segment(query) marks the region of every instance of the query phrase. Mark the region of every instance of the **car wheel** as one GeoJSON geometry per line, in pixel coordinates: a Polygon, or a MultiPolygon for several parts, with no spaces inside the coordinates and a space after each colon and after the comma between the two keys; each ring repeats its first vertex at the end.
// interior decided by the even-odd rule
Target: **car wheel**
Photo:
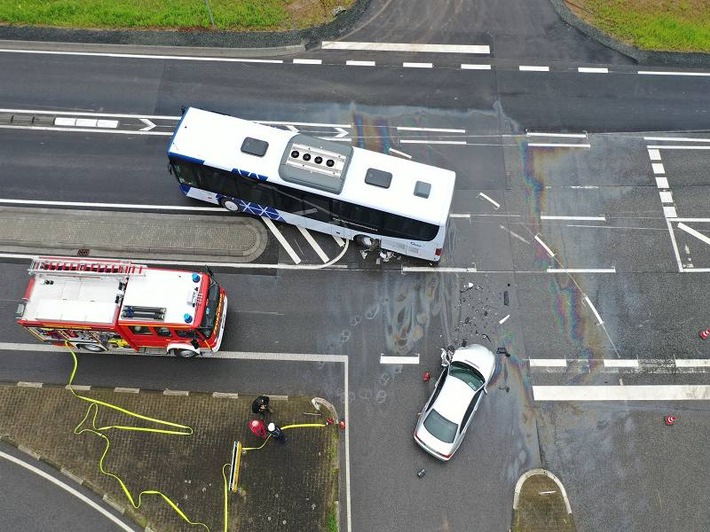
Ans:
{"type": "Polygon", "coordinates": [[[92,352],[97,353],[106,351],[106,348],[104,346],[97,344],[77,344],[77,347],[92,352]]]}

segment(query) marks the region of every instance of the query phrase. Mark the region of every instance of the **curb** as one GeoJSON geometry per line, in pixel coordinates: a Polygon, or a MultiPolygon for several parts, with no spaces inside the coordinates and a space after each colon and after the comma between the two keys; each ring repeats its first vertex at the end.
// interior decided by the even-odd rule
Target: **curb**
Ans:
{"type": "Polygon", "coordinates": [[[555,11],[564,22],[605,46],[629,57],[639,64],[646,65],[658,65],[684,67],[710,68],[710,54],[704,53],[683,53],[642,50],[620,42],[596,28],[578,18],[568,7],[568,0],[550,0],[555,11]]]}

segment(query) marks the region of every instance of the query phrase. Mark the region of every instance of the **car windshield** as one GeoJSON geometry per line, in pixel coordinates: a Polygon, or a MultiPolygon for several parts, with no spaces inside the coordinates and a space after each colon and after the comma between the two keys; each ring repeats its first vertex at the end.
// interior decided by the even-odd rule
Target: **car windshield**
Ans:
{"type": "Polygon", "coordinates": [[[445,418],[436,411],[432,409],[430,413],[427,416],[423,424],[428,432],[441,441],[448,443],[453,443],[457,431],[458,425],[445,418]]]}
{"type": "Polygon", "coordinates": [[[451,362],[449,373],[450,375],[455,377],[462,381],[472,389],[475,391],[482,387],[485,381],[482,375],[473,368],[459,361],[451,362]]]}

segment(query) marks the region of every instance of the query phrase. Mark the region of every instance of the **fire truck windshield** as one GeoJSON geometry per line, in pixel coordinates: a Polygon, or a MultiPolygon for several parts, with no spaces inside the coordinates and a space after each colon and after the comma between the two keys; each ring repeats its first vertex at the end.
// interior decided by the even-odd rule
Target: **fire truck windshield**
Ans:
{"type": "Polygon", "coordinates": [[[214,279],[210,277],[210,285],[208,291],[206,305],[202,321],[201,321],[199,329],[202,334],[207,338],[209,338],[213,335],[216,321],[219,302],[220,291],[219,286],[214,279]]]}

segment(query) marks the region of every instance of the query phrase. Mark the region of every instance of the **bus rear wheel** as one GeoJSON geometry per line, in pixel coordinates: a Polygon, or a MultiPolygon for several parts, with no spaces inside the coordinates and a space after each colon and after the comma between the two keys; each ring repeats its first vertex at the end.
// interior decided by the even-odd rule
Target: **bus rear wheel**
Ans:
{"type": "Polygon", "coordinates": [[[239,212],[239,208],[237,203],[233,200],[226,198],[222,198],[219,202],[222,207],[229,211],[234,213],[238,213],[239,212]]]}
{"type": "Polygon", "coordinates": [[[177,357],[178,358],[192,358],[197,357],[198,353],[192,350],[188,349],[171,349],[171,354],[177,357]]]}

